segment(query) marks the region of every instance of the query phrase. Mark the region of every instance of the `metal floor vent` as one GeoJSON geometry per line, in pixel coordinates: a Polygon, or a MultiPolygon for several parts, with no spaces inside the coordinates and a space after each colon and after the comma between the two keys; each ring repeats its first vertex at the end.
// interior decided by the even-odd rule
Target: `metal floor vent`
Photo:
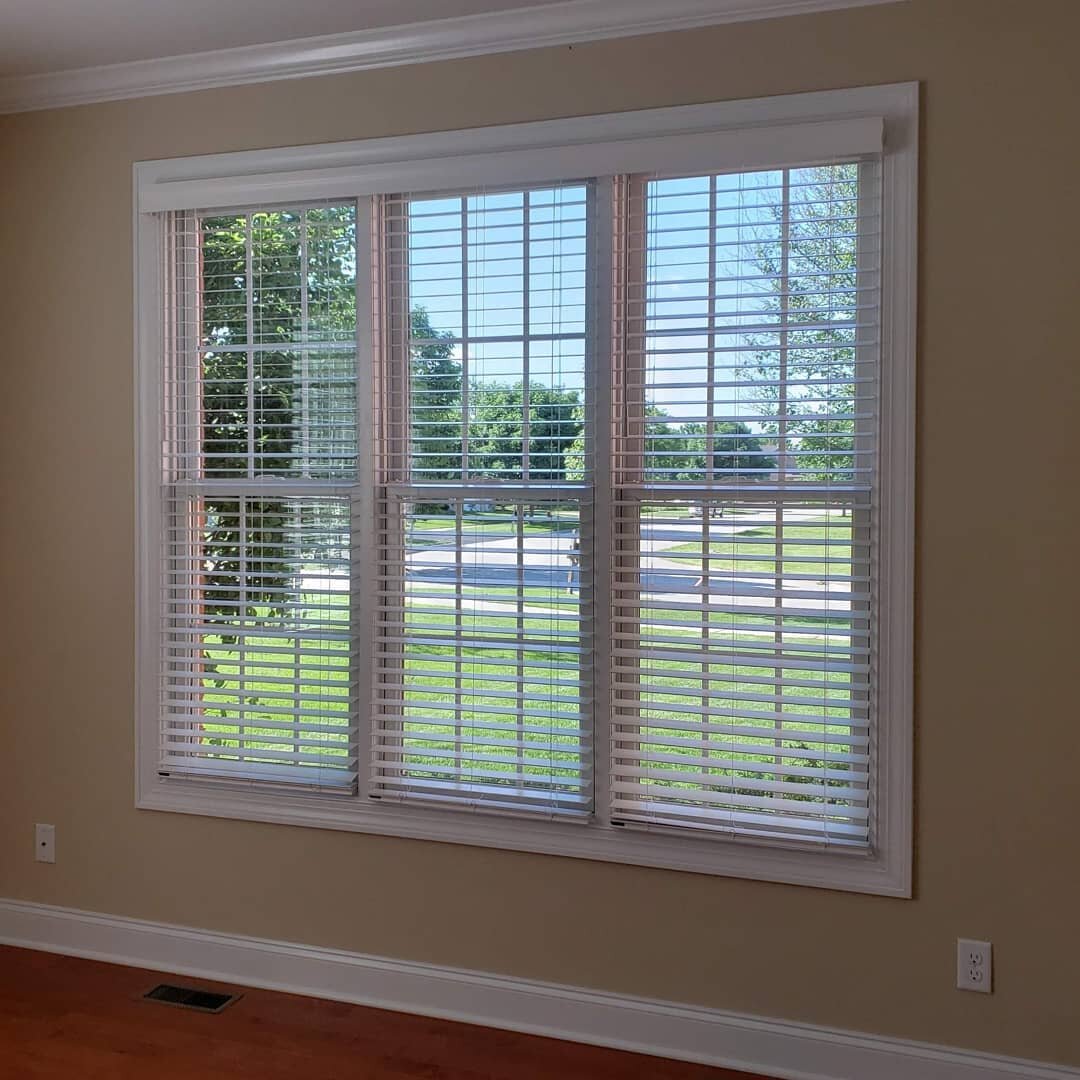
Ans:
{"type": "Polygon", "coordinates": [[[239,998],[238,994],[226,994],[167,984],[160,984],[145,994],[144,999],[207,1013],[219,1013],[239,998]]]}

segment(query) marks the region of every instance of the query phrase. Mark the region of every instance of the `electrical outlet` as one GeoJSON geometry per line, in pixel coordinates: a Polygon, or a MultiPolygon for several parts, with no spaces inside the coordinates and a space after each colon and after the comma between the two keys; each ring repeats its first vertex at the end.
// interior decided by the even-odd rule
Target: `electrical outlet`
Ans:
{"type": "Polygon", "coordinates": [[[55,826],[48,824],[36,824],[35,829],[35,860],[43,863],[55,863],[55,826]]]}
{"type": "Polygon", "coordinates": [[[957,939],[957,989],[985,993],[992,993],[992,946],[991,942],[965,939],[957,939]]]}

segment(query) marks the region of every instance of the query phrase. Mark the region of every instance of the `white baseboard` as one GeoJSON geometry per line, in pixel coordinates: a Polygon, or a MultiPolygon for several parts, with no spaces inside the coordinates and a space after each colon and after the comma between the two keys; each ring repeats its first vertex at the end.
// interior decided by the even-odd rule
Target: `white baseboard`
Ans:
{"type": "Polygon", "coordinates": [[[765,1074],[786,1080],[1073,1080],[1080,1080],[1080,1070],[729,1012],[451,968],[187,928],[17,901],[0,900],[0,943],[196,977],[438,1017],[765,1074]]]}

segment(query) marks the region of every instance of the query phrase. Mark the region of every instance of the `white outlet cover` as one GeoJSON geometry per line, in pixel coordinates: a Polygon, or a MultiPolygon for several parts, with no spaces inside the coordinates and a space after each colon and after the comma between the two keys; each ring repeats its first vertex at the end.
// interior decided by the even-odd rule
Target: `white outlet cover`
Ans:
{"type": "Polygon", "coordinates": [[[957,939],[957,989],[989,994],[992,990],[992,942],[967,939],[957,939]]]}
{"type": "Polygon", "coordinates": [[[55,863],[55,826],[46,824],[36,824],[35,829],[35,860],[43,863],[55,863]]]}

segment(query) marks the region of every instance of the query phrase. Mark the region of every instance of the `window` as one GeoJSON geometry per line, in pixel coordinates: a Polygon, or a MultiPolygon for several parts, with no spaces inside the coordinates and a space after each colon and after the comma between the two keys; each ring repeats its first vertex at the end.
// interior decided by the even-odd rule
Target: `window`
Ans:
{"type": "Polygon", "coordinates": [[[870,662],[877,615],[870,561],[874,522],[880,275],[879,173],[875,160],[799,168],[625,181],[628,229],[623,364],[616,415],[615,570],[613,617],[612,807],[617,820],[858,845],[870,842],[870,662]]]}
{"type": "Polygon", "coordinates": [[[592,807],[590,756],[592,712],[587,692],[593,618],[589,580],[592,511],[588,483],[568,479],[577,441],[585,427],[586,276],[587,186],[571,186],[385,200],[381,209],[387,233],[390,330],[388,385],[402,388],[391,396],[380,499],[380,589],[370,794],[379,799],[428,800],[515,810],[585,815],[592,807]]]}
{"type": "Polygon", "coordinates": [[[139,802],[140,806],[424,837],[905,895],[910,857],[911,408],[915,106],[910,87],[887,87],[396,140],[139,165],[140,559],[139,802]]]}
{"type": "Polygon", "coordinates": [[[356,476],[356,208],[347,204],[234,214],[176,214],[166,223],[172,247],[168,353],[164,386],[163,588],[160,774],[166,776],[249,778],[333,789],[351,787],[357,776],[357,749],[350,707],[350,488],[356,476]]]}

